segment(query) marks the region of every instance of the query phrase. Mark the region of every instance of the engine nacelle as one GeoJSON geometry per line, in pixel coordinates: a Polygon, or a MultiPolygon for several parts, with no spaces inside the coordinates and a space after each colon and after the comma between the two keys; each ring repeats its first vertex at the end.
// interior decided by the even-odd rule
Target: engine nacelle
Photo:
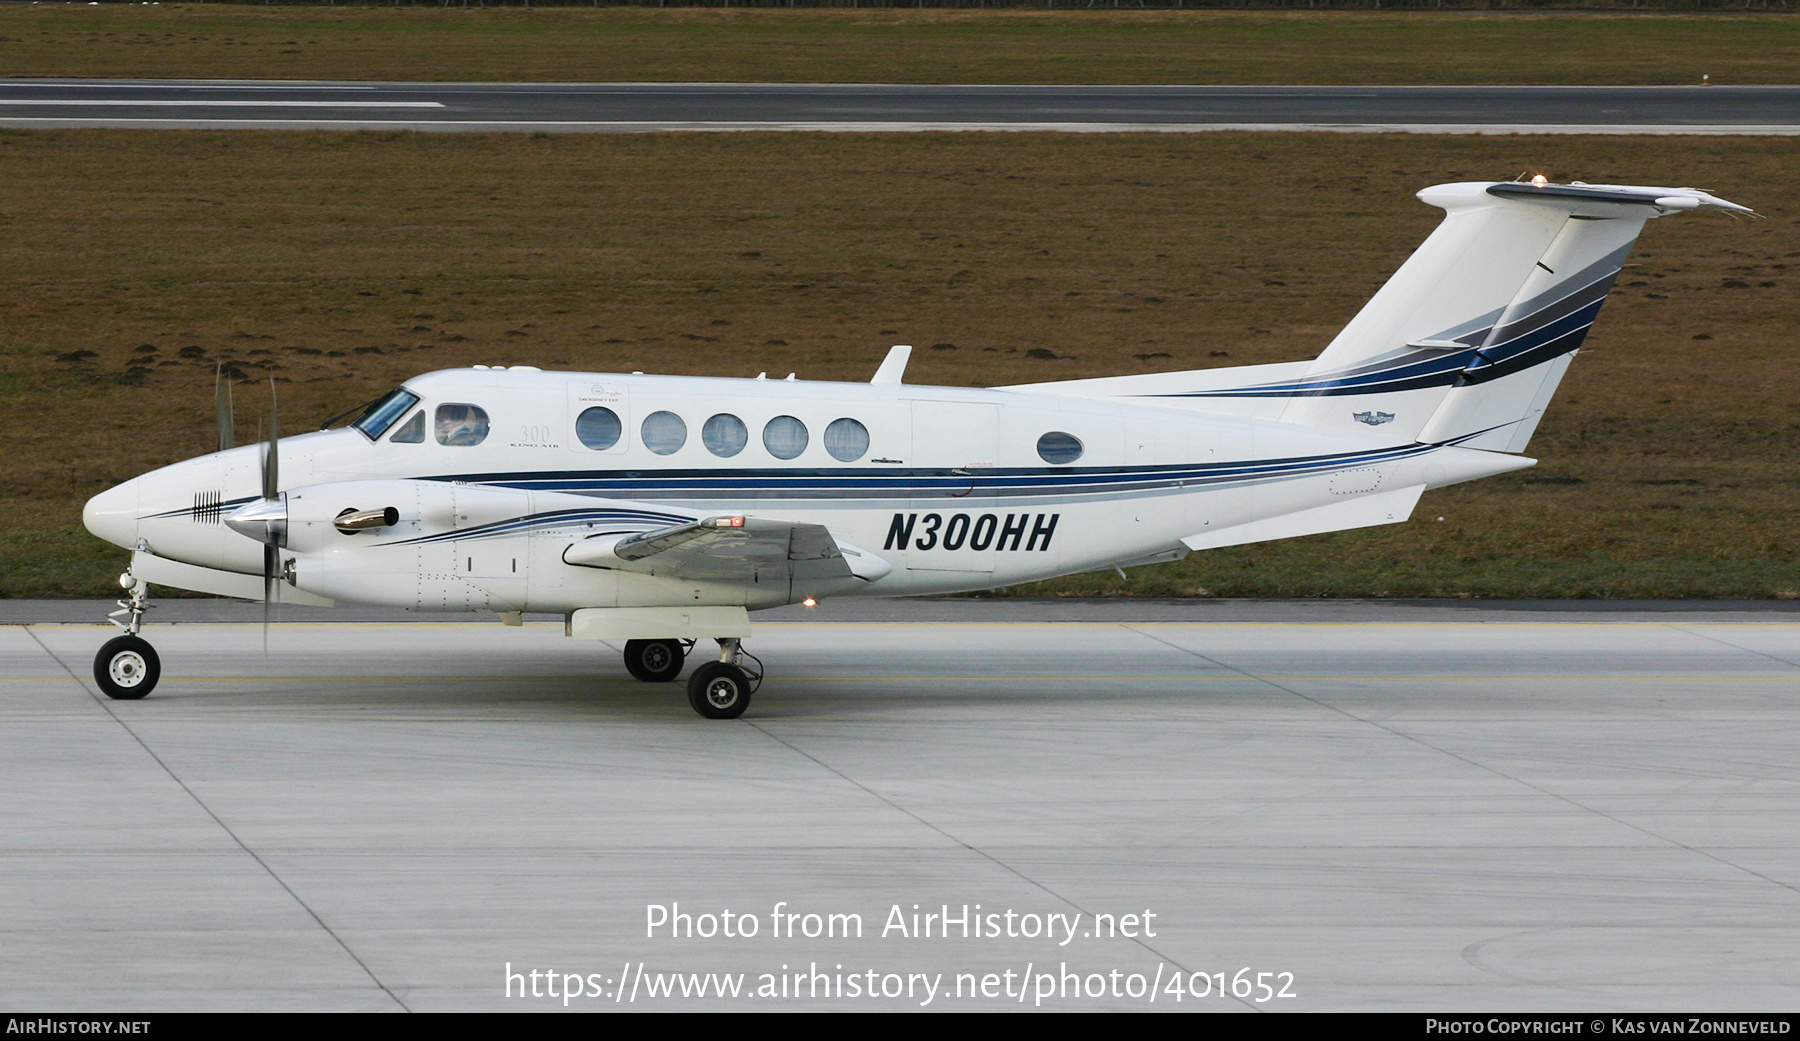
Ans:
{"type": "MultiPolygon", "coordinates": [[[[432,480],[368,480],[314,485],[286,492],[286,555],[294,559],[292,583],[299,589],[336,600],[435,611],[563,610],[570,606],[609,606],[626,601],[695,602],[695,589],[623,590],[620,577],[564,564],[561,553],[572,542],[606,531],[631,531],[688,519],[663,512],[647,513],[642,504],[558,493],[432,480]]],[[[743,602],[742,590],[700,590],[698,602],[743,602]]]]}
{"type": "Polygon", "coordinates": [[[336,599],[425,610],[518,610],[527,599],[530,554],[521,551],[533,512],[532,492],[453,482],[418,480],[373,480],[320,484],[287,492],[287,551],[295,556],[293,584],[303,590],[336,599]],[[494,549],[501,543],[511,543],[504,565],[497,564],[494,549]]]}

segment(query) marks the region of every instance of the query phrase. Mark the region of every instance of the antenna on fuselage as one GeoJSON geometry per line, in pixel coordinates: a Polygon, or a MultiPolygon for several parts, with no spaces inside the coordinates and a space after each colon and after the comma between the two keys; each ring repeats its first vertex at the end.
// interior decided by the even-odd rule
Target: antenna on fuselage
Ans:
{"type": "Polygon", "coordinates": [[[912,350],[911,345],[894,345],[870,381],[873,384],[900,384],[912,350]]]}

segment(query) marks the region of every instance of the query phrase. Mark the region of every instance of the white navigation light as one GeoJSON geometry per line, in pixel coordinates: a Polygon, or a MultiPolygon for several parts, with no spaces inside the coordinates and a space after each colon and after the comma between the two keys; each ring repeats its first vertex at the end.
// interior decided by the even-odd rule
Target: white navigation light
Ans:
{"type": "Polygon", "coordinates": [[[1531,183],[1535,186],[1540,187],[1545,187],[1548,183],[1548,178],[1542,173],[1536,175],[1531,179],[1531,183]]]}

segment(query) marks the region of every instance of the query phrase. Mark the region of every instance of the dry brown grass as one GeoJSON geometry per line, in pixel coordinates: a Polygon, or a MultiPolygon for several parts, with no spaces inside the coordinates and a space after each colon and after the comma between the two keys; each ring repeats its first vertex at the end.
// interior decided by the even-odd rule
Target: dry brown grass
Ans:
{"type": "MultiPolygon", "coordinates": [[[[891,342],[919,345],[910,381],[980,385],[1311,357],[1435,223],[1410,192],[1430,183],[1543,170],[1565,178],[1704,185],[1769,215],[1756,223],[1700,214],[1653,224],[1533,445],[1540,469],[1428,496],[1412,525],[1195,556],[1185,565],[1145,570],[1128,588],[1158,593],[1776,596],[1800,589],[1794,547],[1800,503],[1793,352],[1799,240],[1791,185],[1797,144],[1777,139],[1463,138],[1308,135],[463,135],[48,131],[1,133],[0,399],[11,416],[0,499],[0,594],[99,595],[122,555],[79,531],[79,503],[107,484],[207,448],[214,362],[278,376],[290,432],[424,370],[484,361],[588,369],[865,379],[891,342]]],[[[1118,579],[1102,576],[1053,587],[1112,592],[1118,579]]]]}
{"type": "Polygon", "coordinates": [[[6,76],[48,76],[439,80],[970,82],[995,83],[1697,83],[1705,73],[1718,83],[1789,82],[1800,65],[1800,18],[1788,13],[1366,12],[621,9],[474,9],[160,4],[0,6],[0,45],[6,76]]]}

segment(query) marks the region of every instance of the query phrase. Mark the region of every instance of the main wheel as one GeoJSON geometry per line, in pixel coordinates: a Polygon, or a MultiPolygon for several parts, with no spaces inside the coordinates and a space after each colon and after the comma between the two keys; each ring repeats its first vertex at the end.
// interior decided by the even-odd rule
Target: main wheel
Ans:
{"type": "Polygon", "coordinates": [[[142,699],[153,690],[160,678],[160,662],[157,653],[147,641],[135,635],[122,635],[105,643],[94,658],[94,675],[98,686],[109,698],[124,700],[142,699]]]}
{"type": "Polygon", "coordinates": [[[688,683],[688,696],[691,706],[702,716],[713,719],[731,719],[742,715],[751,700],[752,687],[749,675],[737,665],[714,661],[702,665],[695,670],[688,683]]]}
{"type": "Polygon", "coordinates": [[[685,652],[680,642],[672,639],[657,640],[628,640],[624,650],[624,660],[627,670],[633,677],[646,682],[666,682],[674,680],[684,668],[685,652]]]}

